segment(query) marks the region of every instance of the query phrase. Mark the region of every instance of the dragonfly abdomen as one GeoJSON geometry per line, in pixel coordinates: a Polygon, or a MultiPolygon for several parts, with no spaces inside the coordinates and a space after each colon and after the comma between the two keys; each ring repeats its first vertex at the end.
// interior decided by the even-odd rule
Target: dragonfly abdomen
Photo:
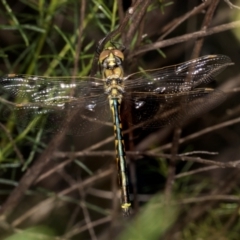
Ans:
{"type": "Polygon", "coordinates": [[[127,168],[125,151],[124,142],[122,134],[122,127],[120,115],[120,108],[121,102],[119,99],[115,98],[116,99],[110,99],[109,102],[113,117],[114,128],[115,142],[116,158],[118,169],[118,173],[119,181],[121,188],[122,205],[121,206],[125,215],[129,215],[130,213],[130,207],[131,205],[129,197],[129,184],[127,168]]]}

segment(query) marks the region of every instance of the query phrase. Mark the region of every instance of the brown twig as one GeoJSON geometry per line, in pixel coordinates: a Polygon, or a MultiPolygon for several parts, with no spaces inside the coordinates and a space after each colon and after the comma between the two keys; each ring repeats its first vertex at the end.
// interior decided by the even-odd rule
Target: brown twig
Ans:
{"type": "MultiPolygon", "coordinates": [[[[219,2],[219,0],[212,0],[205,15],[202,25],[201,30],[206,30],[209,26],[212,20],[213,16],[214,13],[219,2]]],[[[199,57],[200,53],[204,40],[204,38],[203,37],[196,39],[195,44],[192,53],[192,57],[190,58],[195,58],[199,57]]]]}
{"type": "Polygon", "coordinates": [[[235,8],[239,10],[240,10],[240,7],[231,3],[229,0],[224,0],[230,7],[231,8],[235,8]]]}
{"type": "MultiPolygon", "coordinates": [[[[112,173],[112,169],[109,169],[105,170],[100,170],[98,171],[92,176],[79,183],[80,182],[77,182],[73,184],[69,187],[68,188],[63,190],[57,194],[56,193],[56,197],[62,198],[61,197],[71,193],[72,192],[79,189],[79,185],[81,185],[82,188],[85,188],[91,185],[95,182],[100,180],[101,178],[105,178],[110,176],[112,173]]],[[[55,197],[51,197],[39,203],[27,211],[22,215],[18,218],[13,221],[12,226],[15,227],[19,225],[25,220],[33,214],[38,211],[41,207],[51,203],[55,200],[55,197]]]]}
{"type": "Polygon", "coordinates": [[[181,127],[176,127],[174,130],[172,142],[171,152],[171,156],[169,159],[168,170],[166,182],[165,189],[165,195],[167,203],[170,200],[172,189],[174,182],[176,169],[176,165],[177,155],[179,147],[179,141],[181,134],[182,130],[181,127]]]}
{"type": "Polygon", "coordinates": [[[145,0],[137,12],[136,13],[135,11],[134,18],[126,35],[126,36],[124,44],[127,48],[129,44],[129,42],[131,42],[134,35],[137,30],[137,29],[142,21],[143,18],[146,12],[147,8],[151,2],[153,0],[145,0]]]}
{"type": "MultiPolygon", "coordinates": [[[[86,227],[92,240],[97,240],[96,234],[93,227],[92,222],[88,208],[87,209],[85,198],[86,194],[84,190],[84,189],[80,183],[78,190],[80,198],[83,201],[80,201],[80,206],[82,210],[84,217],[86,225],[86,227]]],[[[71,180],[71,185],[78,183],[70,176],[71,180]]],[[[80,177],[79,178],[78,182],[80,182],[82,181],[80,177]]],[[[69,234],[69,230],[68,232],[64,234],[66,235],[69,234]]]]}
{"type": "MultiPolygon", "coordinates": [[[[85,226],[79,226],[77,225],[72,231],[67,233],[66,236],[68,239],[73,237],[78,234],[83,232],[88,229],[87,228],[86,224],[85,226]]],[[[106,216],[108,217],[101,218],[95,221],[92,221],[91,225],[93,226],[91,227],[96,227],[103,224],[109,223],[111,220],[111,216],[106,216]]]]}
{"type": "Polygon", "coordinates": [[[220,166],[215,166],[215,165],[213,166],[209,166],[200,168],[186,172],[177,174],[176,176],[175,174],[175,179],[176,179],[180,178],[185,177],[199,173],[208,171],[218,169],[219,167],[220,166]]]}
{"type": "Polygon", "coordinates": [[[182,16],[178,18],[175,19],[171,22],[165,26],[163,27],[162,31],[165,32],[161,37],[159,37],[157,41],[158,41],[162,40],[181,24],[188,19],[193,16],[197,14],[202,12],[202,10],[206,8],[210,3],[210,1],[205,1],[207,2],[204,2],[198,6],[193,8],[193,9],[182,16]]]}
{"type": "Polygon", "coordinates": [[[117,0],[118,4],[118,8],[119,22],[122,22],[124,18],[123,2],[122,0],[117,0]]]}
{"type": "MultiPolygon", "coordinates": [[[[215,125],[204,129],[195,133],[191,134],[186,137],[180,139],[180,143],[185,143],[183,142],[189,141],[196,138],[208,133],[209,133],[218,129],[219,129],[236,124],[240,122],[240,118],[237,118],[218,124],[215,125]]],[[[158,148],[156,148],[150,152],[157,152],[168,149],[171,147],[171,143],[167,144],[166,144],[158,148]]]]}
{"type": "MultiPolygon", "coordinates": [[[[210,165],[215,165],[222,168],[228,168],[226,167],[235,168],[240,168],[239,161],[239,160],[232,161],[226,162],[219,162],[207,159],[205,159],[198,157],[190,157],[185,155],[187,154],[176,154],[176,159],[184,161],[188,161],[200,163],[210,165]]],[[[57,152],[55,153],[55,157],[61,158],[62,157],[67,157],[71,155],[75,157],[87,157],[99,156],[103,157],[110,156],[114,156],[114,151],[100,151],[86,152],[78,151],[73,154],[72,152],[57,152]]],[[[148,156],[158,158],[162,158],[171,159],[172,155],[170,154],[162,154],[152,153],[152,149],[151,151],[139,152],[141,151],[126,151],[127,156],[148,156]]]]}
{"type": "Polygon", "coordinates": [[[211,35],[225,31],[236,28],[240,27],[240,21],[236,21],[227,24],[223,24],[215,27],[210,28],[206,30],[203,30],[192,33],[186,34],[179,37],[172,38],[167,40],[165,40],[151,44],[146,45],[142,47],[140,48],[142,49],[137,50],[133,53],[128,56],[128,58],[132,58],[133,57],[151,50],[153,50],[164,47],[169,46],[183,42],[201,37],[203,37],[211,35]]]}

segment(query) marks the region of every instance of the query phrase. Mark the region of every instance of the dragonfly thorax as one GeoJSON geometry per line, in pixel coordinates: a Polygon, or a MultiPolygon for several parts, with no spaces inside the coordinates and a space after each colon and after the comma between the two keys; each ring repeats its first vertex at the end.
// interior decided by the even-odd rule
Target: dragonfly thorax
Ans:
{"type": "Polygon", "coordinates": [[[123,55],[122,51],[112,47],[110,47],[106,49],[100,54],[99,60],[101,67],[103,78],[105,80],[105,84],[104,89],[105,87],[105,93],[109,95],[109,98],[116,98],[121,99],[124,91],[123,81],[124,71],[123,73],[122,63],[124,59],[124,55],[123,55]]]}
{"type": "Polygon", "coordinates": [[[105,93],[108,94],[110,98],[118,98],[118,99],[122,98],[122,93],[123,95],[124,89],[123,80],[117,76],[115,75],[111,75],[113,76],[108,77],[105,82],[105,93]]]}

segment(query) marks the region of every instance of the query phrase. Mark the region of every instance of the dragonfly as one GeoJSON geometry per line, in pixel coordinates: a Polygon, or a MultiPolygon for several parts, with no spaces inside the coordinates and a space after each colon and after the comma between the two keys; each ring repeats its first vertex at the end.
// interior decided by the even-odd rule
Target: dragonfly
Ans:
{"type": "MultiPolygon", "coordinates": [[[[169,124],[177,124],[184,121],[188,118],[197,115],[214,107],[225,98],[222,92],[209,88],[201,88],[200,85],[210,83],[223,69],[233,64],[230,58],[224,55],[207,55],[179,64],[162,68],[141,71],[125,76],[123,67],[124,57],[123,49],[112,45],[103,50],[99,56],[99,61],[101,77],[74,76],[60,77],[51,77],[16,74],[10,74],[0,77],[0,92],[6,101],[1,100],[3,107],[0,114],[1,118],[9,119],[9,116],[14,116],[18,125],[25,127],[37,117],[44,119],[44,130],[52,132],[63,132],[67,134],[84,135],[102,126],[111,120],[114,130],[115,140],[116,160],[118,168],[118,177],[121,190],[121,207],[124,215],[129,215],[131,211],[131,206],[129,190],[129,181],[122,128],[122,121],[121,117],[131,113],[131,117],[126,119],[130,127],[135,126],[155,128],[169,124]]],[[[34,128],[40,128],[40,123],[34,128]]]]}

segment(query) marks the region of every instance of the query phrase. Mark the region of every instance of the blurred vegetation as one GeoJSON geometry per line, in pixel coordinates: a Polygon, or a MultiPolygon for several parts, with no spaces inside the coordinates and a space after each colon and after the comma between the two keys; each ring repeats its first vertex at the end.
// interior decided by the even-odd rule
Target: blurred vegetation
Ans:
{"type": "MultiPolygon", "coordinates": [[[[92,145],[106,139],[113,134],[111,128],[82,137],[67,136],[54,153],[50,163],[44,167],[43,174],[54,170],[50,175],[34,183],[18,206],[7,219],[0,218],[0,239],[85,239],[139,239],[232,240],[239,240],[239,181],[238,164],[232,168],[221,168],[216,165],[197,162],[200,157],[224,163],[240,159],[239,145],[240,141],[240,127],[239,123],[203,134],[181,144],[179,148],[179,153],[198,151],[193,160],[177,161],[171,204],[163,204],[165,184],[168,177],[169,161],[163,156],[156,157],[152,156],[132,157],[130,162],[131,184],[131,194],[137,189],[138,197],[134,203],[133,216],[128,219],[122,216],[119,207],[119,201],[116,194],[116,173],[113,169],[114,153],[109,151],[114,149],[113,140],[101,145],[98,156],[77,156],[63,153],[77,151],[78,153],[92,145]],[[200,151],[217,152],[217,155],[204,154],[200,151]],[[57,170],[62,163],[66,164],[57,170]]],[[[89,0],[85,2],[86,6],[84,11],[84,1],[72,0],[34,0],[26,1],[0,0],[0,75],[15,73],[48,76],[85,76],[89,74],[98,41],[117,28],[129,10],[132,1],[89,0]]],[[[125,68],[126,74],[142,69],[158,68],[188,60],[192,55],[195,39],[148,52],[129,58],[131,54],[145,45],[157,42],[162,35],[179,21],[182,16],[203,2],[195,0],[183,1],[150,0],[146,12],[139,21],[141,3],[137,14],[133,15],[126,26],[113,40],[121,42],[126,46],[126,59],[125,68]],[[135,23],[136,29],[130,39],[125,38],[135,23]]],[[[239,57],[240,51],[239,28],[206,36],[200,55],[215,54],[227,54],[236,65],[224,71],[210,87],[216,88],[220,86],[227,96],[228,100],[212,111],[188,123],[182,130],[183,138],[239,116],[239,57]]],[[[0,153],[0,201],[2,205],[30,167],[47,146],[53,135],[34,129],[34,121],[23,131],[12,121],[1,122],[0,153]]],[[[172,132],[172,128],[163,128],[155,132],[145,131],[137,132],[132,141],[127,141],[127,150],[132,150],[132,144],[141,151],[163,147],[155,153],[161,154],[171,152],[172,132]]],[[[164,39],[169,39],[200,30],[206,11],[202,10],[184,21],[169,33],[164,39]]],[[[220,1],[209,27],[239,20],[239,9],[231,8],[226,2],[220,1]]],[[[0,105],[0,112],[5,110],[0,105]]]]}

